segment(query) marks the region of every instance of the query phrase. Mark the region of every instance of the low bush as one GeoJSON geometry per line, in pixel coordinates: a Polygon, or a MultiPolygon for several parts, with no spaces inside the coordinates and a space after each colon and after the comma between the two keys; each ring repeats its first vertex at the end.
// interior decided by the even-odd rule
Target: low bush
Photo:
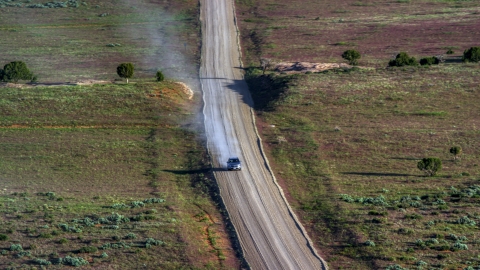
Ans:
{"type": "Polygon", "coordinates": [[[480,62],[480,47],[472,47],[464,51],[463,57],[463,61],[466,62],[480,62]]]}
{"type": "Polygon", "coordinates": [[[358,51],[354,50],[347,50],[342,54],[342,58],[348,61],[350,65],[357,65],[358,63],[358,59],[362,58],[361,57],[360,53],[358,51]]]}
{"type": "Polygon", "coordinates": [[[165,78],[162,72],[161,71],[157,71],[156,74],[156,80],[159,82],[164,81],[165,78]]]}
{"type": "Polygon", "coordinates": [[[436,57],[425,57],[420,59],[420,65],[430,65],[439,64],[440,62],[440,60],[436,57]]]}
{"type": "Polygon", "coordinates": [[[3,241],[8,240],[8,236],[4,234],[0,234],[0,241],[3,241]]]}
{"type": "Polygon", "coordinates": [[[413,57],[411,57],[405,52],[401,52],[396,56],[397,57],[389,62],[389,66],[395,66],[399,67],[404,66],[417,66],[418,64],[417,60],[413,57]]]}
{"type": "Polygon", "coordinates": [[[21,245],[22,244],[11,244],[10,249],[10,251],[22,251],[23,249],[21,245]]]}
{"type": "Polygon", "coordinates": [[[34,261],[36,264],[41,265],[50,265],[53,264],[49,261],[44,259],[38,258],[37,257],[34,261]]]}
{"type": "Polygon", "coordinates": [[[94,253],[98,251],[98,248],[97,248],[93,246],[84,246],[86,247],[82,247],[79,251],[79,253],[94,253]]]}
{"type": "Polygon", "coordinates": [[[63,258],[59,258],[56,260],[56,264],[74,266],[76,267],[86,265],[90,264],[84,259],[80,257],[75,257],[67,256],[63,258]]]}

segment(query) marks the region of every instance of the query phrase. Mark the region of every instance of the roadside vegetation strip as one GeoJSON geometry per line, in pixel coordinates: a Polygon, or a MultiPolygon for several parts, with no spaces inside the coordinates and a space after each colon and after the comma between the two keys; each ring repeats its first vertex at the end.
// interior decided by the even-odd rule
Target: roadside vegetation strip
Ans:
{"type": "Polygon", "coordinates": [[[457,63],[406,71],[400,69],[388,70],[358,70],[350,72],[339,70],[307,75],[282,75],[271,73],[263,77],[260,70],[251,69],[246,78],[256,102],[264,145],[276,175],[284,185],[295,209],[332,268],[355,265],[356,269],[386,268],[395,261],[404,267],[413,267],[422,261],[434,267],[458,268],[476,260],[475,252],[479,247],[477,241],[467,240],[477,237],[480,218],[476,212],[480,171],[478,161],[480,149],[474,141],[478,133],[479,105],[474,101],[478,99],[478,69],[475,65],[457,63]],[[419,160],[428,156],[440,157],[444,168],[434,177],[425,177],[417,167],[419,160]],[[461,145],[463,150],[460,161],[449,152],[453,145],[461,145]],[[463,241],[458,241],[450,234],[466,236],[463,241]],[[267,81],[283,81],[279,84],[264,83],[267,81]],[[423,250],[434,256],[421,256],[423,250]],[[409,113],[421,110],[425,113],[409,113]]]}
{"type": "Polygon", "coordinates": [[[29,89],[3,88],[0,95],[5,102],[0,109],[16,117],[15,123],[23,118],[15,115],[19,107],[27,121],[35,121],[35,127],[0,128],[2,140],[0,144],[0,210],[0,251],[2,255],[0,267],[16,267],[31,262],[40,265],[59,264],[73,265],[87,260],[89,266],[135,268],[145,264],[153,268],[172,269],[202,267],[225,268],[234,267],[237,263],[220,215],[208,192],[198,188],[208,179],[199,176],[204,170],[204,151],[195,134],[180,127],[190,114],[185,108],[193,105],[180,85],[168,82],[142,85],[101,85],[29,89]],[[68,123],[72,114],[81,119],[89,118],[95,128],[44,128],[55,116],[59,122],[68,123]],[[208,244],[202,228],[204,221],[197,220],[198,206],[206,210],[217,222],[210,227],[211,238],[216,240],[215,253],[211,253],[213,247],[208,244]],[[103,117],[117,112],[123,123],[103,117]],[[144,122],[147,126],[132,126],[132,122],[144,122]],[[16,246],[10,251],[11,242],[22,246],[23,251],[16,246]],[[122,108],[126,104],[131,104],[128,111],[122,108]],[[34,100],[34,107],[25,105],[34,100]],[[61,109],[47,110],[47,107],[61,109]]]}

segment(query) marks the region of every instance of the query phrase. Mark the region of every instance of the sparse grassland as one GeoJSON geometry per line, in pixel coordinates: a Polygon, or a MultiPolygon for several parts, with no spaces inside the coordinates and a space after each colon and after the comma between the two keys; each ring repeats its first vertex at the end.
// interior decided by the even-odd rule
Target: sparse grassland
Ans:
{"type": "Polygon", "coordinates": [[[132,62],[136,67],[135,78],[154,77],[157,70],[162,69],[168,76],[185,71],[185,64],[195,67],[199,57],[198,1],[189,0],[183,1],[167,1],[162,3],[147,1],[116,1],[112,0],[102,1],[76,1],[80,5],[61,8],[28,8],[24,6],[49,2],[33,0],[28,4],[18,1],[13,1],[22,5],[0,7],[0,26],[1,44],[0,67],[11,61],[24,61],[38,78],[38,82],[61,82],[89,80],[111,80],[118,78],[115,67],[124,62],[132,62]]]}
{"type": "Polygon", "coordinates": [[[479,144],[480,120],[480,66],[471,64],[444,64],[430,68],[356,69],[349,71],[335,70],[317,74],[295,75],[269,74],[261,77],[261,70],[252,68],[247,71],[247,79],[258,110],[258,125],[279,181],[286,191],[293,205],[312,235],[315,243],[333,269],[381,269],[395,263],[412,269],[420,260],[437,269],[457,269],[480,263],[478,252],[480,248],[478,225],[480,218],[478,207],[480,195],[480,149],[479,144]],[[424,157],[439,157],[443,162],[443,168],[436,177],[426,177],[417,167],[417,162],[424,157]],[[455,160],[449,150],[453,145],[460,145],[464,151],[460,160],[455,160]]]}
{"type": "Polygon", "coordinates": [[[460,63],[463,50],[478,45],[472,33],[479,34],[479,6],[473,1],[447,1],[433,0],[411,1],[301,1],[239,0],[237,13],[241,34],[246,75],[257,113],[257,125],[278,180],[331,269],[467,269],[480,265],[479,221],[480,151],[479,142],[480,128],[480,65],[460,63]],[[361,52],[360,67],[349,70],[332,70],[317,74],[286,75],[270,71],[264,77],[258,68],[260,57],[269,58],[273,63],[282,61],[343,62],[341,55],[348,48],[361,52]],[[421,67],[386,68],[390,59],[402,51],[418,58],[447,54],[445,63],[427,68],[421,67]],[[418,160],[428,157],[440,158],[444,166],[436,177],[426,177],[417,167],[418,160]],[[455,144],[462,148],[461,160],[456,159],[449,151],[455,144]]]}
{"type": "Polygon", "coordinates": [[[202,269],[235,268],[238,264],[231,247],[222,217],[211,198],[211,179],[208,174],[208,163],[202,143],[196,140],[194,132],[183,129],[180,124],[188,119],[191,113],[186,107],[195,107],[176,82],[162,82],[60,87],[2,88],[0,94],[2,118],[0,124],[0,269],[47,266],[56,270],[65,265],[125,269],[147,268],[152,269],[176,269],[187,268],[202,269]]]}
{"type": "Polygon", "coordinates": [[[356,49],[362,56],[358,65],[385,67],[389,60],[402,50],[419,59],[423,57],[445,54],[450,46],[459,48],[452,56],[460,57],[464,50],[474,46],[478,46],[479,24],[480,7],[476,1],[421,0],[417,1],[399,1],[347,0],[343,1],[283,0],[238,0],[236,10],[242,41],[244,61],[247,66],[258,66],[260,57],[269,58],[276,62],[305,61],[326,63],[333,62],[343,62],[341,55],[346,49],[356,49]]]}

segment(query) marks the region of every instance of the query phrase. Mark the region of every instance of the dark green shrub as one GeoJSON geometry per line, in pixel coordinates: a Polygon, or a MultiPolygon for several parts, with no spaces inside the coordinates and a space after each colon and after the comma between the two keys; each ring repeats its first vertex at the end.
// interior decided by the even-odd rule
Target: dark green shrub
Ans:
{"type": "Polygon", "coordinates": [[[463,57],[463,61],[466,62],[480,62],[480,47],[472,47],[469,49],[464,51],[463,57]]]}
{"type": "Polygon", "coordinates": [[[360,53],[358,51],[354,50],[347,50],[342,54],[342,58],[348,61],[350,65],[357,65],[358,63],[358,59],[362,58],[361,57],[360,53]]]}
{"type": "Polygon", "coordinates": [[[453,54],[454,54],[454,51],[452,49],[448,49],[446,53],[446,54],[450,54],[448,55],[453,54]]]}
{"type": "Polygon", "coordinates": [[[60,238],[62,239],[58,240],[58,243],[61,244],[65,244],[69,241],[65,238],[60,238]]]}
{"type": "Polygon", "coordinates": [[[454,146],[450,148],[449,152],[454,155],[454,160],[456,160],[458,155],[461,154],[462,150],[463,149],[459,146],[454,146]]]}
{"type": "Polygon", "coordinates": [[[420,65],[430,65],[439,64],[440,62],[440,60],[436,57],[425,57],[421,59],[420,60],[420,65]]]}
{"type": "Polygon", "coordinates": [[[0,241],[3,241],[8,240],[8,236],[4,234],[0,234],[0,241]]]}
{"type": "Polygon", "coordinates": [[[27,67],[25,63],[21,61],[15,61],[9,63],[4,66],[2,80],[4,81],[17,83],[20,80],[31,80],[33,75],[27,67]]]}
{"type": "Polygon", "coordinates": [[[164,81],[165,78],[164,77],[163,73],[161,71],[157,71],[156,74],[156,80],[160,82],[160,81],[164,81]]]}
{"type": "Polygon", "coordinates": [[[429,176],[434,176],[442,167],[442,163],[440,159],[438,158],[423,158],[422,160],[417,163],[417,168],[422,171],[423,171],[429,176]]]}
{"type": "Polygon", "coordinates": [[[417,60],[414,57],[410,57],[406,52],[400,52],[396,57],[395,59],[390,61],[389,64],[389,66],[395,66],[399,67],[402,66],[417,66],[418,64],[417,60]]]}
{"type": "Polygon", "coordinates": [[[128,79],[133,77],[134,71],[134,67],[132,63],[121,63],[117,68],[117,73],[121,78],[125,78],[127,81],[127,85],[128,83],[128,79]]]}
{"type": "Polygon", "coordinates": [[[79,253],[94,253],[99,250],[96,247],[92,246],[84,246],[86,247],[82,247],[79,251],[79,253]]]}

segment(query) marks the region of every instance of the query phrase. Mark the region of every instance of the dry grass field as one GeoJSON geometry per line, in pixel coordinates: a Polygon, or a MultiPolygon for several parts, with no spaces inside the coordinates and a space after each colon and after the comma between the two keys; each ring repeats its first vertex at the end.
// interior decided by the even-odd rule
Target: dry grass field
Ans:
{"type": "Polygon", "coordinates": [[[158,83],[139,83],[60,87],[2,88],[0,94],[2,117],[0,124],[0,206],[0,269],[30,269],[50,264],[49,269],[59,269],[66,265],[82,265],[88,263],[87,268],[133,269],[143,267],[151,269],[199,269],[238,268],[238,262],[231,246],[223,218],[211,196],[215,191],[208,173],[208,159],[202,144],[193,132],[181,127],[192,114],[187,108],[197,101],[189,100],[178,84],[172,82],[158,83]]]}
{"type": "Polygon", "coordinates": [[[240,265],[216,197],[217,191],[209,171],[209,161],[203,143],[199,138],[194,117],[201,103],[196,95],[191,101],[183,86],[172,81],[154,82],[155,71],[161,69],[168,79],[179,78],[194,88],[197,71],[199,55],[198,1],[65,1],[67,8],[31,8],[27,5],[45,5],[46,1],[15,1],[0,1],[0,67],[11,61],[23,61],[38,78],[38,84],[0,84],[0,269],[63,269],[68,266],[79,266],[83,269],[237,269],[240,265]],[[116,66],[124,61],[135,64],[135,73],[129,84],[117,82],[116,66]]]}
{"type": "Polygon", "coordinates": [[[464,50],[478,45],[479,6],[476,1],[253,1],[239,1],[237,8],[246,67],[246,78],[255,101],[259,128],[272,165],[293,206],[301,217],[317,247],[332,269],[476,269],[480,266],[479,200],[480,196],[480,106],[480,67],[478,63],[463,63],[460,59],[464,50]],[[340,54],[347,49],[356,49],[361,53],[360,68],[331,70],[318,73],[300,74],[283,74],[269,69],[264,76],[258,67],[260,57],[270,58],[274,62],[308,61],[322,63],[345,63],[340,54]],[[412,67],[387,68],[388,61],[401,50],[417,58],[443,54],[446,61],[440,65],[412,67]],[[442,159],[443,167],[436,177],[427,177],[417,167],[418,161],[426,157],[436,157],[442,159]],[[456,161],[448,149],[459,145],[463,151],[456,161]],[[452,49],[455,54],[445,55],[447,49],[452,49]]]}

